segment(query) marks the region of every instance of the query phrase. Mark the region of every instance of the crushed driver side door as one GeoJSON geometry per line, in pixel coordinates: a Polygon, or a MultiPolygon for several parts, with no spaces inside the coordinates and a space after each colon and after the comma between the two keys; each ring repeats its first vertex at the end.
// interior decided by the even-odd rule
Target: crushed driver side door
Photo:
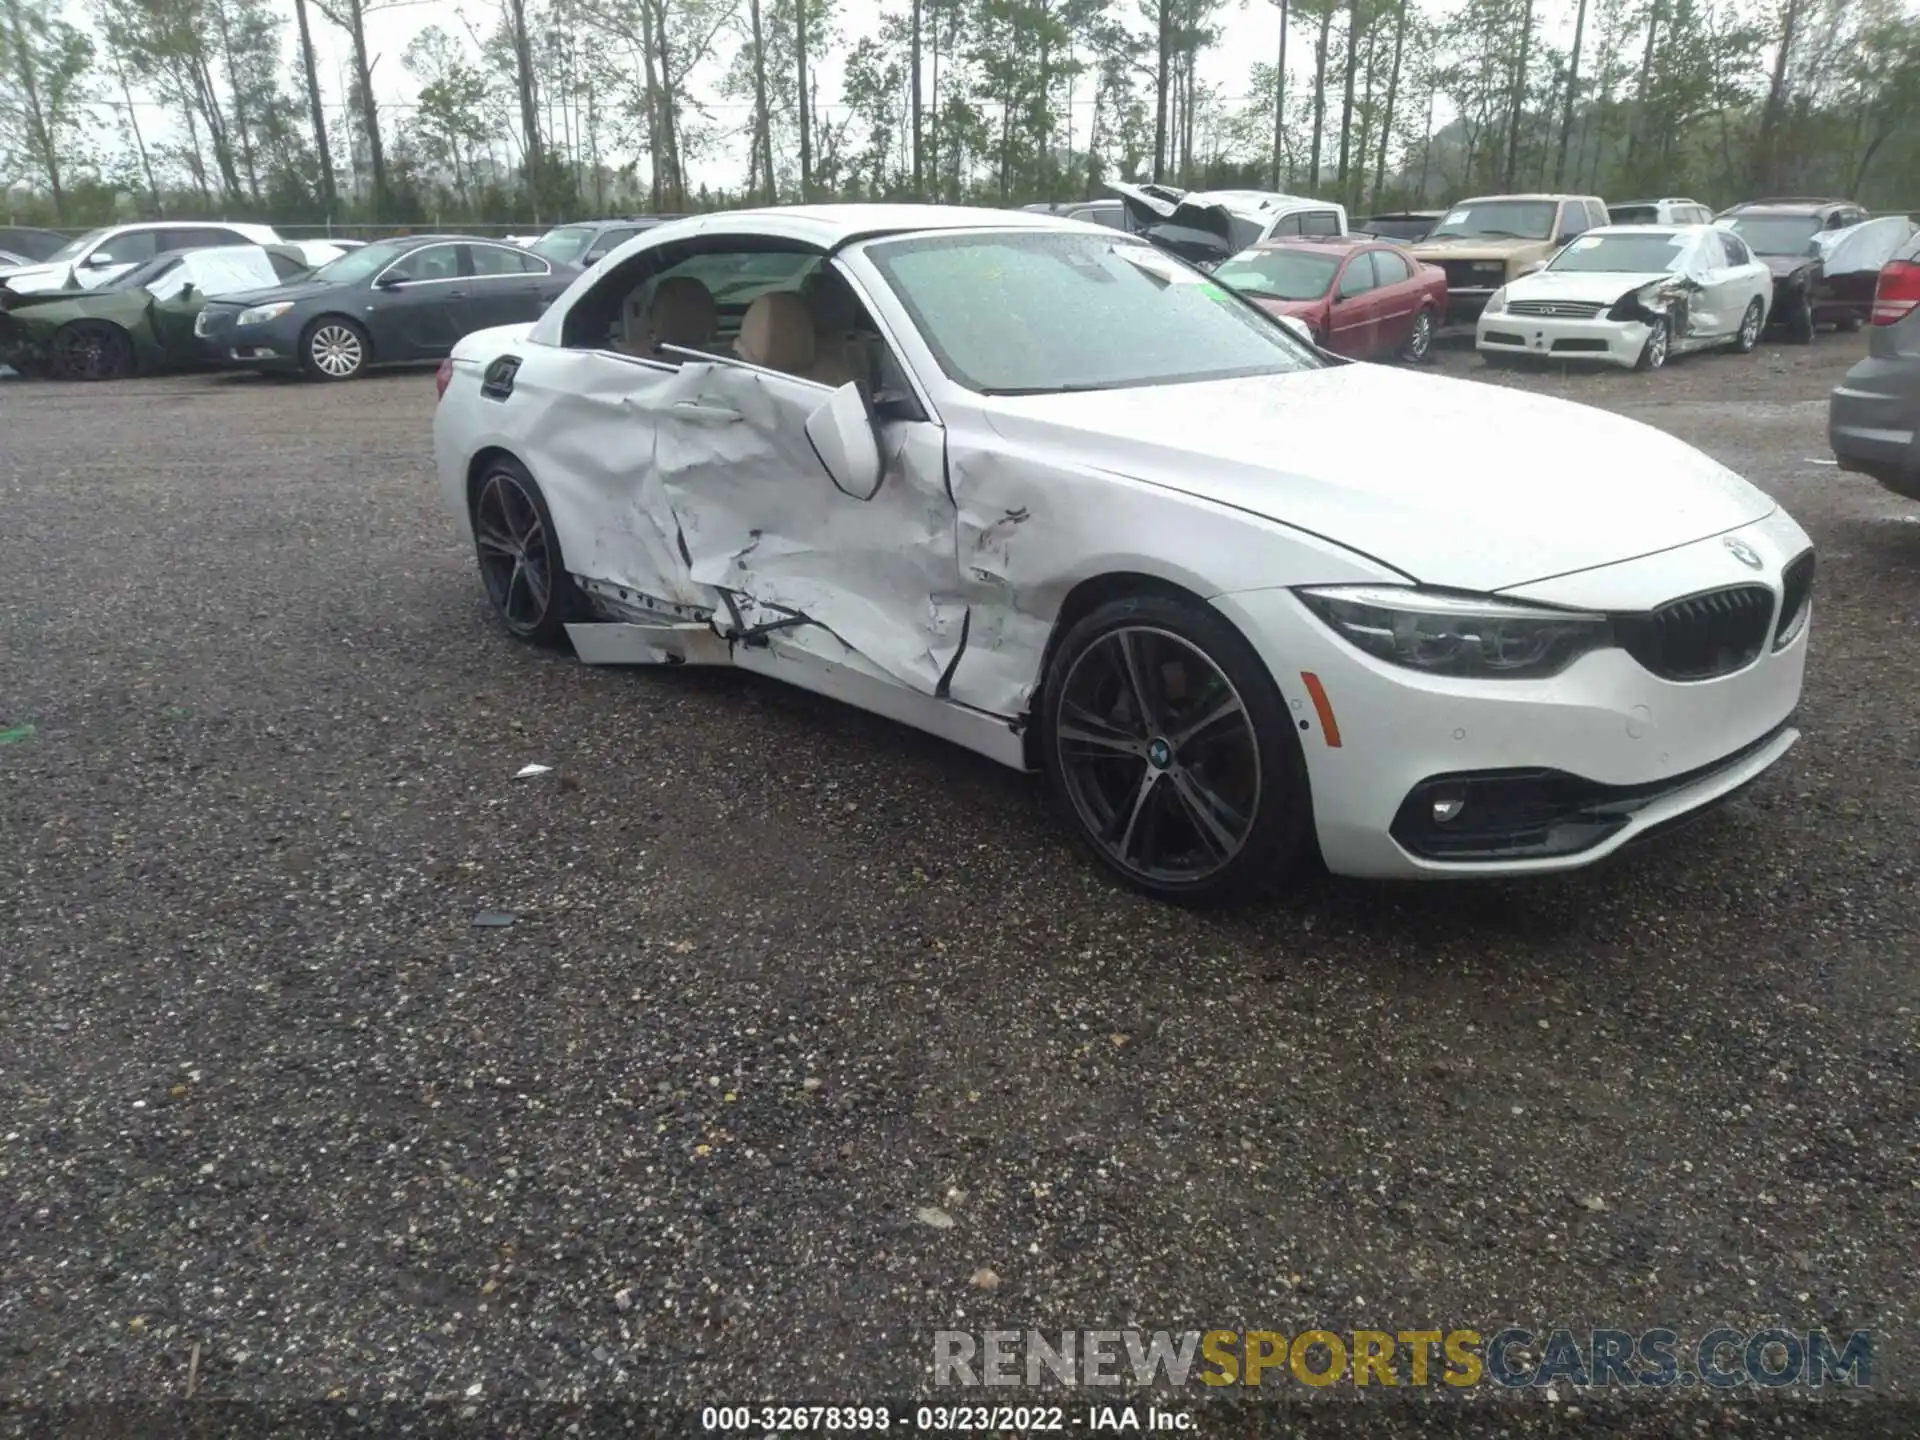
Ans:
{"type": "Polygon", "coordinates": [[[944,433],[929,421],[886,421],[880,432],[884,477],[871,499],[856,499],[838,490],[806,433],[806,422],[835,392],[822,385],[736,361],[690,361],[650,397],[644,421],[654,430],[653,474],[672,510],[689,580],[724,597],[714,624],[736,641],[830,662],[930,695],[940,693],[962,645],[966,612],[956,560],[957,515],[944,478],[944,433]]]}

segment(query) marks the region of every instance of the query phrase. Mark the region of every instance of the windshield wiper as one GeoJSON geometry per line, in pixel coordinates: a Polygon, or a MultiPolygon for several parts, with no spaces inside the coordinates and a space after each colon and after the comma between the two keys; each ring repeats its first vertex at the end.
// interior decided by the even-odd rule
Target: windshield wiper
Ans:
{"type": "Polygon", "coordinates": [[[979,393],[989,396],[1004,397],[1022,397],[1099,391],[1139,382],[1081,382],[1058,385],[991,388],[984,388],[979,393]]]}

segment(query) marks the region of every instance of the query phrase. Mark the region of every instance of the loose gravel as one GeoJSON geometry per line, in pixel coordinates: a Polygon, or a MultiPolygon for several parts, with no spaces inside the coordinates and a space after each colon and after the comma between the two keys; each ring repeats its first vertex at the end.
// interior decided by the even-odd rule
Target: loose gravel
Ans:
{"type": "Polygon", "coordinates": [[[408,372],[330,388],[204,376],[92,387],[0,383],[0,911],[7,1095],[0,1163],[0,1393],[10,1407],[183,1396],[207,1399],[877,1400],[925,1390],[934,1328],[1583,1326],[1876,1329],[1876,1389],[1912,1395],[1920,1289],[1916,654],[1920,654],[1920,511],[1825,463],[1825,395],[1862,346],[1830,335],[1813,348],[1682,359],[1659,375],[1487,374],[1469,353],[1441,352],[1436,368],[1587,399],[1667,428],[1746,474],[1792,509],[1822,553],[1802,747],[1752,795],[1664,842],[1591,872],[1533,883],[1404,888],[1322,879],[1233,915],[1190,916],[1116,890],[1049,816],[1037,784],[878,719],[738,674],[596,671],[512,644],[492,622],[430,474],[431,376],[408,372]]]}

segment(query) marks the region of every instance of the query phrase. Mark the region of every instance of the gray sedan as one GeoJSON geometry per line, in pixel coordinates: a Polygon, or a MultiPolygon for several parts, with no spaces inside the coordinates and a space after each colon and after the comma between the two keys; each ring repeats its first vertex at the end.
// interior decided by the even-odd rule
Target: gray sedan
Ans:
{"type": "Polygon", "coordinates": [[[1915,442],[1920,426],[1920,235],[1881,270],[1868,331],[1869,356],[1854,366],[1830,397],[1830,442],[1842,469],[1867,474],[1897,494],[1920,501],[1920,445],[1915,442]]]}

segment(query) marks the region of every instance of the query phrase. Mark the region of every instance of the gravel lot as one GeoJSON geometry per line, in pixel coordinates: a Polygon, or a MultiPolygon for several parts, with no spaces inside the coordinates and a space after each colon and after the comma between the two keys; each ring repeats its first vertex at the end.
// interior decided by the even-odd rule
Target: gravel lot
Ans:
{"type": "MultiPolygon", "coordinates": [[[[1623,410],[1695,442],[1785,502],[1822,550],[1803,746],[1750,797],[1633,858],[1563,880],[1439,889],[1322,881],[1232,916],[1192,917],[1114,889],[1047,815],[1038,785],[890,724],[743,675],[593,670],[514,646],[494,627],[430,474],[431,375],[412,372],[333,389],[207,376],[93,387],[0,383],[0,727],[35,727],[0,748],[0,909],[7,1099],[0,1167],[0,1399],[11,1407],[186,1394],[208,1399],[881,1400],[926,1386],[933,1328],[1587,1326],[1874,1328],[1879,1392],[1920,1391],[1920,1112],[1915,655],[1920,636],[1920,511],[1824,463],[1825,395],[1863,347],[1828,335],[1816,347],[1678,360],[1664,375],[1497,376],[1623,410]],[[503,930],[471,926],[489,908],[520,917],[503,930]]],[[[1438,367],[1491,379],[1470,354],[1446,352],[1438,367]]]]}

